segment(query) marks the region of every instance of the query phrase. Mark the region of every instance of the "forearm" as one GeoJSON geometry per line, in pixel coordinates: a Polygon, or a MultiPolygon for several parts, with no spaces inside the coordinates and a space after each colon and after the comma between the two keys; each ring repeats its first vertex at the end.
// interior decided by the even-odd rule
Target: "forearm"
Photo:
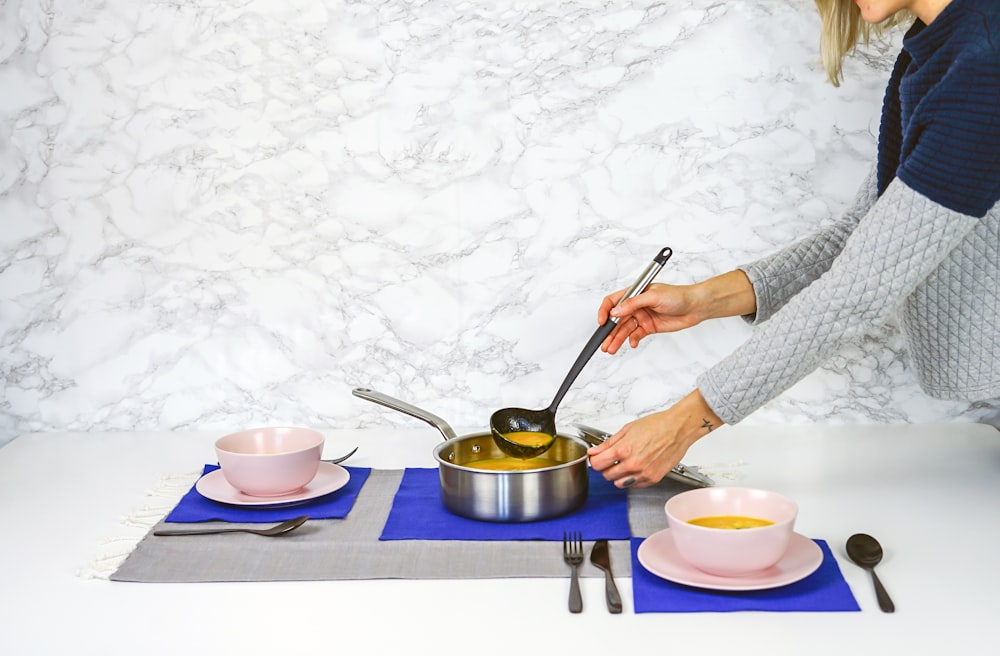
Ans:
{"type": "Polygon", "coordinates": [[[812,371],[844,344],[859,338],[871,328],[882,324],[976,224],[977,220],[939,206],[895,180],[858,227],[827,274],[789,300],[771,320],[757,327],[746,343],[698,378],[698,385],[708,403],[729,423],[736,423],[812,371]]]}
{"type": "Polygon", "coordinates": [[[756,310],[756,298],[753,286],[745,273],[740,270],[734,270],[692,285],[691,292],[695,297],[699,321],[711,319],[754,314],[756,310]]]}
{"type": "Polygon", "coordinates": [[[721,426],[725,423],[708,404],[699,389],[695,389],[666,411],[671,414],[671,419],[676,427],[683,443],[688,447],[702,437],[721,426]]]}

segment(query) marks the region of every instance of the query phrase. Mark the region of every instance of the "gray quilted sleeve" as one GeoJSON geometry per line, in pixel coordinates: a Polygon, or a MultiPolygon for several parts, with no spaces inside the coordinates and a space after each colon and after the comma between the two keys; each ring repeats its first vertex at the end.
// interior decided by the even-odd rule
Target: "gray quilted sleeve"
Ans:
{"type": "Polygon", "coordinates": [[[818,367],[842,346],[863,335],[868,329],[886,322],[921,281],[925,279],[977,223],[977,219],[940,206],[895,179],[845,240],[840,254],[832,260],[826,272],[789,299],[768,321],[759,324],[744,344],[698,378],[698,387],[711,408],[727,423],[735,424],[818,367]]]}
{"type": "Polygon", "coordinates": [[[756,314],[744,316],[745,320],[755,325],[767,320],[792,297],[828,270],[832,262],[840,253],[848,237],[875,202],[877,194],[876,168],[874,162],[851,204],[838,221],[783,249],[774,254],[738,268],[744,271],[754,288],[757,309],[756,314]]]}

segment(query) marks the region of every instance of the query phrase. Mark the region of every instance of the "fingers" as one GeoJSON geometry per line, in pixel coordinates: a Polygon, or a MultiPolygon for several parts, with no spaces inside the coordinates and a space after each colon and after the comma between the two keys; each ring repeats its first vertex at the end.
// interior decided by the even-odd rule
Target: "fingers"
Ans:
{"type": "Polygon", "coordinates": [[[590,464],[593,469],[602,473],[605,479],[614,483],[617,488],[643,487],[641,473],[632,470],[626,462],[629,458],[629,451],[627,445],[621,443],[625,433],[625,428],[605,440],[602,444],[589,448],[587,452],[590,457],[590,464]]]}
{"type": "Polygon", "coordinates": [[[614,464],[617,464],[619,458],[616,452],[616,446],[622,435],[624,429],[607,438],[599,444],[592,446],[587,449],[587,453],[590,459],[591,467],[597,471],[602,471],[614,464]]]}
{"type": "Polygon", "coordinates": [[[636,348],[643,338],[656,332],[654,320],[648,308],[656,304],[655,294],[648,290],[617,305],[625,290],[620,290],[604,298],[598,313],[599,322],[603,324],[607,319],[614,318],[618,319],[618,324],[601,345],[602,351],[614,355],[627,340],[632,348],[636,348]]]}
{"type": "Polygon", "coordinates": [[[637,347],[640,341],[647,333],[642,326],[637,316],[633,315],[630,319],[634,324],[629,331],[628,337],[630,345],[633,349],[637,347]]]}
{"type": "Polygon", "coordinates": [[[639,314],[641,310],[654,306],[657,301],[655,294],[648,289],[638,295],[624,301],[619,305],[612,307],[609,311],[610,316],[615,317],[619,317],[623,319],[631,315],[639,314]]]}
{"type": "Polygon", "coordinates": [[[640,488],[656,483],[643,474],[641,470],[635,469],[633,465],[625,461],[613,460],[607,468],[601,469],[592,465],[595,470],[601,471],[604,478],[620,489],[640,488]]]}
{"type": "Polygon", "coordinates": [[[616,306],[618,302],[627,290],[621,289],[607,296],[603,299],[598,311],[598,324],[602,325],[609,319],[611,310],[616,306]]]}
{"type": "Polygon", "coordinates": [[[634,315],[620,320],[615,328],[609,335],[602,344],[602,351],[614,355],[627,340],[632,348],[636,348],[640,340],[650,333],[644,329],[638,317],[634,315]]]}
{"type": "Polygon", "coordinates": [[[678,461],[684,452],[677,449],[672,438],[657,426],[658,416],[651,415],[625,425],[601,444],[588,449],[591,467],[620,489],[638,489],[657,484],[678,461]]]}

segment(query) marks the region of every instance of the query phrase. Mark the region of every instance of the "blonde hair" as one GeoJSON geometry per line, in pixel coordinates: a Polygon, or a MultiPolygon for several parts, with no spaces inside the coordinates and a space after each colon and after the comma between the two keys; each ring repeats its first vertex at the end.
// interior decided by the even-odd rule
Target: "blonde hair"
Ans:
{"type": "Polygon", "coordinates": [[[867,46],[873,34],[880,35],[886,30],[912,17],[909,11],[900,11],[879,24],[871,25],[864,20],[858,6],[854,0],[814,0],[821,18],[822,26],[820,48],[821,60],[830,82],[835,86],[839,86],[842,75],[843,59],[862,41],[867,46]]]}

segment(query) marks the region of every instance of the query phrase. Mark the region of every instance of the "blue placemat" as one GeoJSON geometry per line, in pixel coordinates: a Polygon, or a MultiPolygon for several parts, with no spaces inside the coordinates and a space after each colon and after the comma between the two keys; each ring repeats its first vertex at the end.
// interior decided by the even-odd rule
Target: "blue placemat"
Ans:
{"type": "MultiPolygon", "coordinates": [[[[279,507],[236,506],[220,503],[203,497],[193,486],[166,517],[165,522],[188,523],[217,520],[221,521],[254,523],[277,522],[304,515],[314,519],[345,518],[350,511],[358,494],[371,472],[370,468],[346,467],[350,475],[350,480],[343,488],[318,498],[298,504],[279,507]]],[[[202,476],[220,468],[215,465],[205,465],[202,476]]]]}
{"type": "Polygon", "coordinates": [[[665,612],[721,612],[744,611],[811,612],[860,611],[859,606],[826,542],[822,540],[814,540],[823,551],[823,562],[813,574],[798,582],[769,590],[732,592],[701,589],[673,583],[658,577],[646,570],[638,560],[637,551],[643,538],[631,538],[632,564],[632,580],[634,611],[638,613],[665,612]]]}
{"type": "Polygon", "coordinates": [[[617,488],[596,472],[589,470],[589,490],[587,499],[581,508],[567,515],[547,520],[521,523],[504,523],[481,521],[458,516],[446,509],[441,499],[438,469],[411,468],[406,470],[379,540],[562,540],[565,531],[580,531],[584,540],[606,539],[627,539],[630,535],[626,491],[617,488]]]}

